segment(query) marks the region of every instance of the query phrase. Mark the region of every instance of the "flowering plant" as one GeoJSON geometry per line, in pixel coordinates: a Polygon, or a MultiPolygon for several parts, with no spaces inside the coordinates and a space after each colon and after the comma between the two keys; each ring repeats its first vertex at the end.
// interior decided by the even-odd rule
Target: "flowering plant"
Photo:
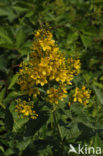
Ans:
{"type": "MultiPolygon", "coordinates": [[[[53,105],[57,104],[61,101],[62,101],[68,96],[67,85],[72,85],[72,81],[75,75],[78,75],[80,71],[80,61],[77,57],[77,59],[73,59],[72,57],[69,58],[65,58],[65,54],[60,51],[53,37],[49,27],[45,28],[43,27],[35,33],[34,42],[33,40],[32,49],[32,53],[31,51],[29,60],[20,64],[19,77],[18,83],[23,94],[33,101],[36,97],[41,97],[43,101],[45,101],[53,105]],[[42,93],[41,89],[44,90],[45,94],[42,93]]],[[[33,110],[35,106],[35,104],[31,106],[30,103],[31,102],[21,101],[20,98],[17,102],[16,111],[20,114],[35,119],[37,116],[36,112],[33,110]]],[[[77,92],[77,88],[75,95],[74,102],[78,101],[85,104],[87,103],[87,99],[90,98],[88,91],[85,91],[85,85],[83,89],[82,87],[83,92],[77,92]],[[76,96],[80,97],[76,99],[76,96]],[[83,98],[83,103],[82,101],[83,98]]]]}

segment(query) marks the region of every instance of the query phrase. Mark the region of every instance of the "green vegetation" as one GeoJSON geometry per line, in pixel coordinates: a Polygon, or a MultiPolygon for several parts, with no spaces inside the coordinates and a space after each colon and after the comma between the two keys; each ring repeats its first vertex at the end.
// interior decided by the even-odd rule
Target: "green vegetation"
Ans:
{"type": "MultiPolygon", "coordinates": [[[[91,146],[95,147],[100,146],[103,150],[103,0],[0,0],[0,156],[65,156],[69,155],[71,156],[80,155],[72,153],[68,154],[69,148],[69,144],[71,144],[77,149],[78,144],[91,146]],[[28,61],[30,58],[30,54],[35,31],[36,31],[44,24],[47,23],[52,27],[51,31],[60,51],[65,53],[67,57],[80,58],[81,66],[80,74],[73,79],[71,86],[67,84],[68,97],[59,103],[57,111],[52,112],[52,107],[47,107],[48,103],[45,103],[39,95],[35,100],[35,108],[38,114],[38,118],[36,119],[20,118],[15,110],[16,102],[17,99],[23,96],[17,83],[18,77],[19,66],[22,61],[28,61]],[[84,86],[91,90],[91,97],[88,104],[85,106],[77,101],[69,106],[68,104],[72,98],[76,87],[81,88],[84,86]]],[[[42,93],[44,94],[45,90],[40,87],[42,93]]]]}

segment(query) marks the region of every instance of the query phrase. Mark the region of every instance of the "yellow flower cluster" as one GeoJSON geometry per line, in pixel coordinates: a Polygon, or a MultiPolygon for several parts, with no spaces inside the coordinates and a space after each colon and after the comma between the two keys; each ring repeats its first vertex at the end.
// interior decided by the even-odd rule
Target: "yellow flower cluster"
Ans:
{"type": "Polygon", "coordinates": [[[67,63],[68,61],[69,69],[70,70],[72,70],[72,72],[74,75],[78,75],[80,72],[80,59],[74,59],[71,57],[72,58],[68,58],[67,63]]]}
{"type": "Polygon", "coordinates": [[[51,103],[54,104],[52,103],[58,104],[59,100],[63,101],[63,99],[67,96],[66,93],[67,93],[66,88],[62,87],[57,88],[59,89],[51,88],[48,90],[47,91],[48,96],[47,100],[51,103]]]}
{"type": "Polygon", "coordinates": [[[33,111],[33,107],[34,107],[32,102],[23,101],[20,99],[18,99],[17,102],[18,104],[16,106],[16,112],[19,112],[17,113],[23,117],[31,117],[32,119],[36,119],[38,117],[38,113],[37,115],[34,109],[33,111]]]}
{"type": "Polygon", "coordinates": [[[85,105],[88,104],[90,97],[90,90],[86,90],[86,87],[84,86],[83,85],[81,89],[77,88],[76,87],[75,92],[73,96],[74,97],[73,101],[76,102],[78,102],[85,105]]]}
{"type": "Polygon", "coordinates": [[[74,75],[76,72],[79,73],[80,66],[80,62],[79,59],[75,60],[73,60],[73,58],[66,60],[64,54],[62,54],[52,38],[52,35],[50,31],[43,29],[41,29],[37,31],[35,35],[36,39],[34,40],[32,50],[33,50],[30,56],[30,59],[28,63],[29,64],[23,63],[22,68],[19,72],[20,74],[19,83],[21,87],[21,90],[24,91],[34,93],[34,89],[33,91],[34,86],[40,85],[43,86],[53,80],[58,81],[56,82],[71,84],[71,80],[72,80],[74,75]]]}
{"type": "MultiPolygon", "coordinates": [[[[70,85],[72,84],[71,82],[74,76],[78,74],[80,70],[80,60],[71,58],[70,59],[66,59],[64,54],[60,51],[57,45],[53,39],[52,33],[49,30],[49,29],[42,28],[35,33],[35,38],[32,45],[32,51],[30,55],[29,60],[28,62],[24,62],[19,66],[21,67],[18,73],[19,75],[19,79],[18,84],[20,85],[21,89],[21,90],[25,95],[29,95],[30,96],[35,97],[40,94],[40,91],[37,89],[46,85],[48,89],[47,93],[48,97],[48,101],[51,103],[58,103],[58,101],[64,99],[62,98],[66,97],[66,88],[60,86],[65,86],[66,84],[70,85]],[[58,85],[57,89],[56,90],[53,86],[51,87],[48,86],[52,86],[49,84],[54,84],[56,83],[58,85]]],[[[19,113],[19,108],[18,111],[19,113]]]]}

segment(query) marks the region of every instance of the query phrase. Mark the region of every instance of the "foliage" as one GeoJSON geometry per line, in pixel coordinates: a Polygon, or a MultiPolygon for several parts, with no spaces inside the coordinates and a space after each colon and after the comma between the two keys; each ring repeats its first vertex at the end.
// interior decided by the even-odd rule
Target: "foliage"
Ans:
{"type": "MultiPolygon", "coordinates": [[[[39,156],[63,156],[72,155],[74,153],[68,154],[69,148],[69,144],[73,144],[76,148],[79,142],[82,145],[95,146],[93,147],[99,146],[103,149],[103,118],[103,98],[102,94],[103,90],[103,54],[102,50],[103,34],[103,0],[55,0],[51,1],[43,0],[13,0],[0,0],[0,156],[39,156]],[[30,55],[34,34],[33,32],[39,29],[47,21],[51,27],[52,34],[59,47],[61,52],[65,53],[66,58],[80,58],[81,66],[81,70],[79,75],[75,76],[72,82],[72,85],[66,85],[68,97],[63,100],[65,101],[60,101],[57,108],[52,111],[52,104],[48,106],[48,103],[43,100],[45,93],[45,89],[38,86],[40,91],[43,96],[34,97],[35,111],[39,113],[37,119],[24,118],[20,118],[15,110],[16,100],[21,97],[27,100],[27,97],[23,95],[18,84],[18,74],[20,62],[28,62],[30,59],[30,55]],[[68,103],[72,100],[72,96],[75,95],[75,88],[82,88],[83,85],[91,91],[91,97],[88,104],[85,106],[81,104],[80,100],[75,100],[69,107],[68,103]]],[[[80,89],[78,93],[81,93],[80,89]]]]}

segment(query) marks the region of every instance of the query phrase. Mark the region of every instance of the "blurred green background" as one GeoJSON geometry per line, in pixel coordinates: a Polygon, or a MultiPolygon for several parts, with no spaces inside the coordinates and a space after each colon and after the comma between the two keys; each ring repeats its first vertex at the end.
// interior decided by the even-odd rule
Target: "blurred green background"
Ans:
{"type": "MultiPolygon", "coordinates": [[[[24,119],[19,120],[15,115],[14,111],[14,107],[10,105],[14,102],[14,101],[20,94],[15,84],[17,79],[17,74],[18,68],[21,61],[28,59],[30,51],[32,44],[33,37],[33,32],[40,28],[40,24],[41,25],[47,22],[52,27],[52,31],[54,38],[62,51],[66,53],[67,56],[79,57],[81,61],[81,72],[78,78],[73,81],[74,86],[80,86],[84,84],[92,90],[92,95],[91,102],[88,109],[88,112],[91,116],[91,120],[93,120],[94,124],[96,123],[97,129],[95,130],[92,129],[93,135],[92,142],[95,142],[95,145],[102,145],[103,139],[102,131],[103,127],[103,87],[103,0],[0,0],[0,152],[0,156],[4,155],[5,156],[13,155],[16,156],[21,155],[26,156],[26,154],[32,156],[37,155],[41,156],[45,156],[52,155],[49,147],[42,147],[35,141],[35,149],[33,145],[30,146],[31,150],[29,148],[33,136],[25,137],[21,140],[22,132],[21,127],[28,120],[24,119]],[[25,149],[27,149],[27,153],[21,154],[25,149]],[[42,150],[41,154],[36,151],[42,150]],[[33,154],[33,147],[35,150],[33,154]]],[[[47,139],[46,145],[47,144],[52,147],[52,143],[49,144],[47,139]]],[[[55,151],[53,155],[57,152],[55,151]]],[[[60,156],[58,154],[55,155],[60,156]]],[[[45,134],[45,127],[44,130],[45,134]]]]}

